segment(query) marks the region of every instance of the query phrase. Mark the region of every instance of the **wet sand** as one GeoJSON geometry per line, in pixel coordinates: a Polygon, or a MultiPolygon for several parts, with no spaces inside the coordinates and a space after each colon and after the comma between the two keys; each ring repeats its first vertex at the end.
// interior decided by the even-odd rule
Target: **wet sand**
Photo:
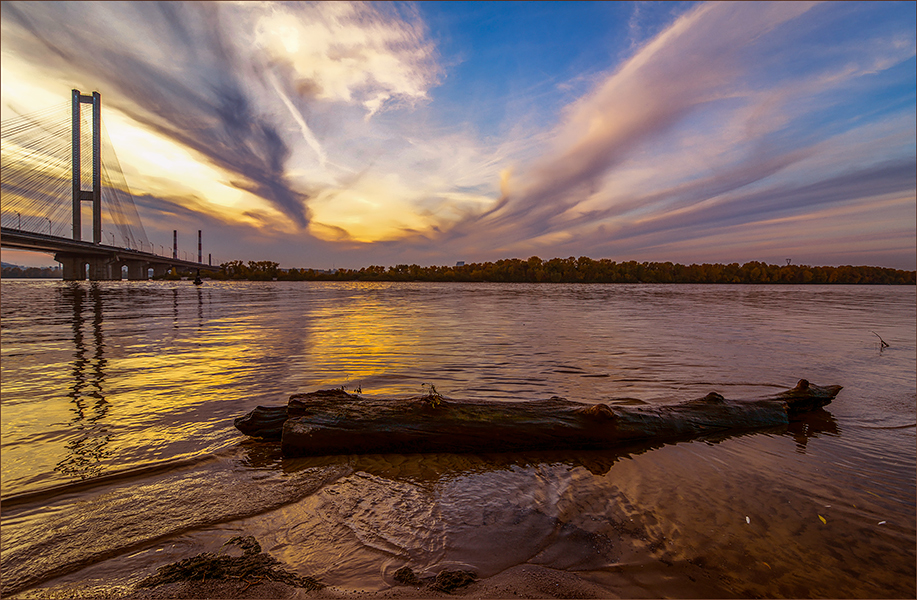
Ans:
{"type": "Polygon", "coordinates": [[[170,584],[122,597],[149,600],[187,598],[244,598],[261,599],[272,598],[295,599],[312,599],[381,598],[391,599],[464,597],[464,598],[621,598],[619,593],[590,582],[570,573],[532,565],[516,566],[495,576],[481,580],[449,593],[432,589],[428,587],[398,586],[379,591],[344,590],[332,587],[310,592],[274,582],[248,586],[244,583],[228,582],[170,584]]]}
{"type": "Polygon", "coordinates": [[[112,585],[100,580],[78,581],[46,588],[35,588],[13,596],[17,600],[36,599],[64,599],[153,600],[176,599],[344,599],[367,598],[402,599],[459,597],[504,599],[529,598],[725,598],[734,597],[715,576],[693,564],[659,564],[579,573],[569,572],[531,564],[517,565],[495,575],[477,580],[469,585],[447,592],[432,588],[428,585],[396,585],[385,589],[365,590],[330,586],[311,591],[275,581],[253,582],[238,580],[223,580],[169,583],[150,588],[137,588],[136,583],[112,585]]]}
{"type": "Polygon", "coordinates": [[[310,591],[273,581],[251,584],[241,581],[182,582],[166,584],[149,589],[72,584],[51,589],[35,590],[21,594],[16,598],[101,598],[113,600],[208,599],[323,599],[378,598],[394,599],[463,597],[468,598],[621,598],[620,591],[611,590],[585,580],[574,574],[537,566],[526,565],[512,568],[505,572],[448,593],[426,587],[398,586],[379,591],[345,590],[333,587],[310,591]]]}

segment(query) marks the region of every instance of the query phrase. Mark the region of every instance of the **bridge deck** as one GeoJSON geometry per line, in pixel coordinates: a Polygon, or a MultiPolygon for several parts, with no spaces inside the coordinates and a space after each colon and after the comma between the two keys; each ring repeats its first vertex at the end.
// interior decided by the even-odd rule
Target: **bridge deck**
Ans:
{"type": "MultiPolygon", "coordinates": [[[[125,264],[139,269],[152,268],[157,271],[175,268],[208,271],[217,271],[220,267],[201,263],[174,258],[136,250],[43,234],[2,227],[0,231],[0,245],[10,248],[51,253],[55,255],[55,260],[64,263],[72,261],[110,265],[120,265],[125,264]]],[[[113,274],[108,277],[90,277],[94,279],[121,279],[113,274]]],[[[67,277],[67,267],[65,263],[65,279],[83,279],[77,276],[67,277]]],[[[147,279],[139,274],[133,279],[147,279]]]]}

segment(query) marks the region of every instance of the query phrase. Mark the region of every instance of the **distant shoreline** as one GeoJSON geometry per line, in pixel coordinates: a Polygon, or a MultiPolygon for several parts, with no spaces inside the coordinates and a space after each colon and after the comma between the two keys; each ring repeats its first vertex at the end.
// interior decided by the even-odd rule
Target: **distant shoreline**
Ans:
{"type": "Polygon", "coordinates": [[[543,260],[536,256],[525,260],[507,259],[491,262],[424,267],[402,264],[391,267],[371,266],[358,269],[339,269],[331,271],[320,271],[312,269],[280,269],[278,264],[268,261],[242,263],[238,261],[222,263],[212,279],[335,281],[397,281],[535,283],[677,283],[698,284],[702,283],[749,284],[872,284],[917,285],[917,272],[880,267],[847,265],[838,267],[799,265],[774,265],[753,261],[742,265],[713,263],[684,265],[670,262],[618,262],[607,259],[594,260],[587,257],[543,260]]]}
{"type": "MultiPolygon", "coordinates": [[[[220,270],[210,275],[213,280],[292,281],[479,282],[506,283],[607,283],[678,284],[818,284],[917,285],[917,272],[874,266],[843,266],[775,265],[759,262],[721,264],[713,263],[684,265],[677,263],[595,260],[586,257],[544,260],[537,257],[526,259],[507,259],[491,262],[422,267],[418,265],[372,266],[356,269],[317,270],[313,269],[281,269],[278,263],[270,261],[232,261],[220,264],[220,270]]],[[[1,276],[5,279],[60,279],[62,274],[58,268],[39,268],[3,267],[1,276]]],[[[157,279],[175,280],[196,275],[190,271],[180,272],[174,269],[171,273],[157,279]]]]}
{"type": "Polygon", "coordinates": [[[852,284],[917,285],[917,272],[870,266],[848,266],[770,265],[763,262],[698,264],[684,265],[676,263],[594,260],[586,257],[544,260],[537,257],[526,259],[506,259],[492,262],[423,267],[403,264],[392,267],[371,266],[358,269],[339,269],[328,271],[309,269],[280,269],[278,264],[270,261],[234,261],[220,264],[220,271],[211,276],[216,280],[345,281],[475,282],[514,283],[668,283],[691,284],[852,284]]]}
{"type": "Polygon", "coordinates": [[[0,278],[5,279],[62,279],[63,273],[59,267],[32,267],[10,266],[4,266],[0,274],[0,278]]]}

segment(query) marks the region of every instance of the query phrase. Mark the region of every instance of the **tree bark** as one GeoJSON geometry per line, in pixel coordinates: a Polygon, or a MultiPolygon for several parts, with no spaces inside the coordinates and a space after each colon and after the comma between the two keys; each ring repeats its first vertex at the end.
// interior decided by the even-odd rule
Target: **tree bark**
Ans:
{"type": "Polygon", "coordinates": [[[283,453],[288,456],[376,453],[479,452],[567,449],[599,449],[641,441],[660,441],[686,439],[718,433],[737,432],[787,425],[795,416],[827,405],[841,391],[841,386],[814,386],[801,379],[796,387],[770,397],[752,400],[727,400],[717,393],[675,405],[609,406],[605,404],[586,405],[559,398],[522,402],[455,401],[432,395],[400,400],[368,399],[339,390],[325,390],[292,396],[286,407],[259,407],[235,422],[237,428],[249,435],[268,438],[280,438],[283,453]]]}

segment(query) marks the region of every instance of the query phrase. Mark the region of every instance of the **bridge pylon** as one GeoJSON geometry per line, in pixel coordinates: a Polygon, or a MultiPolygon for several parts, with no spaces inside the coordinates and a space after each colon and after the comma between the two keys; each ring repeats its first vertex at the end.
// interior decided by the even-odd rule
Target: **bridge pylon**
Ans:
{"type": "Polygon", "coordinates": [[[72,238],[78,241],[82,239],[82,202],[92,202],[93,243],[102,244],[101,224],[101,98],[99,92],[94,92],[90,95],[82,95],[78,89],[72,89],[72,238]],[[92,104],[92,167],[91,190],[87,191],[82,190],[81,156],[81,130],[80,104],[92,104]]]}
{"type": "Polygon", "coordinates": [[[164,275],[174,268],[193,271],[217,271],[210,265],[202,265],[201,231],[198,236],[198,262],[178,258],[177,233],[173,233],[172,257],[157,255],[147,238],[125,179],[109,179],[112,175],[123,176],[112,147],[106,144],[106,174],[105,190],[106,206],[112,214],[111,226],[123,236],[127,246],[117,246],[113,231],[109,245],[102,241],[102,158],[101,99],[99,91],[85,96],[74,88],[72,92],[71,137],[72,168],[71,177],[72,239],[54,233],[50,217],[66,207],[66,192],[61,196],[57,187],[59,158],[66,160],[66,133],[61,138],[55,133],[66,127],[66,117],[45,110],[3,122],[3,162],[2,177],[4,218],[10,213],[17,215],[16,227],[0,226],[0,244],[5,248],[51,253],[63,267],[63,280],[78,281],[88,278],[93,281],[121,280],[126,267],[128,280],[146,280],[151,268],[155,275],[164,275]],[[90,158],[82,155],[85,132],[80,129],[91,129],[91,185],[84,176],[81,162],[90,158]],[[85,202],[92,202],[92,241],[82,239],[82,210],[85,202]],[[90,125],[83,124],[83,104],[92,104],[90,125]],[[35,219],[48,222],[39,233],[34,226],[35,219]],[[33,220],[33,225],[24,227],[22,216],[33,220]]]}

